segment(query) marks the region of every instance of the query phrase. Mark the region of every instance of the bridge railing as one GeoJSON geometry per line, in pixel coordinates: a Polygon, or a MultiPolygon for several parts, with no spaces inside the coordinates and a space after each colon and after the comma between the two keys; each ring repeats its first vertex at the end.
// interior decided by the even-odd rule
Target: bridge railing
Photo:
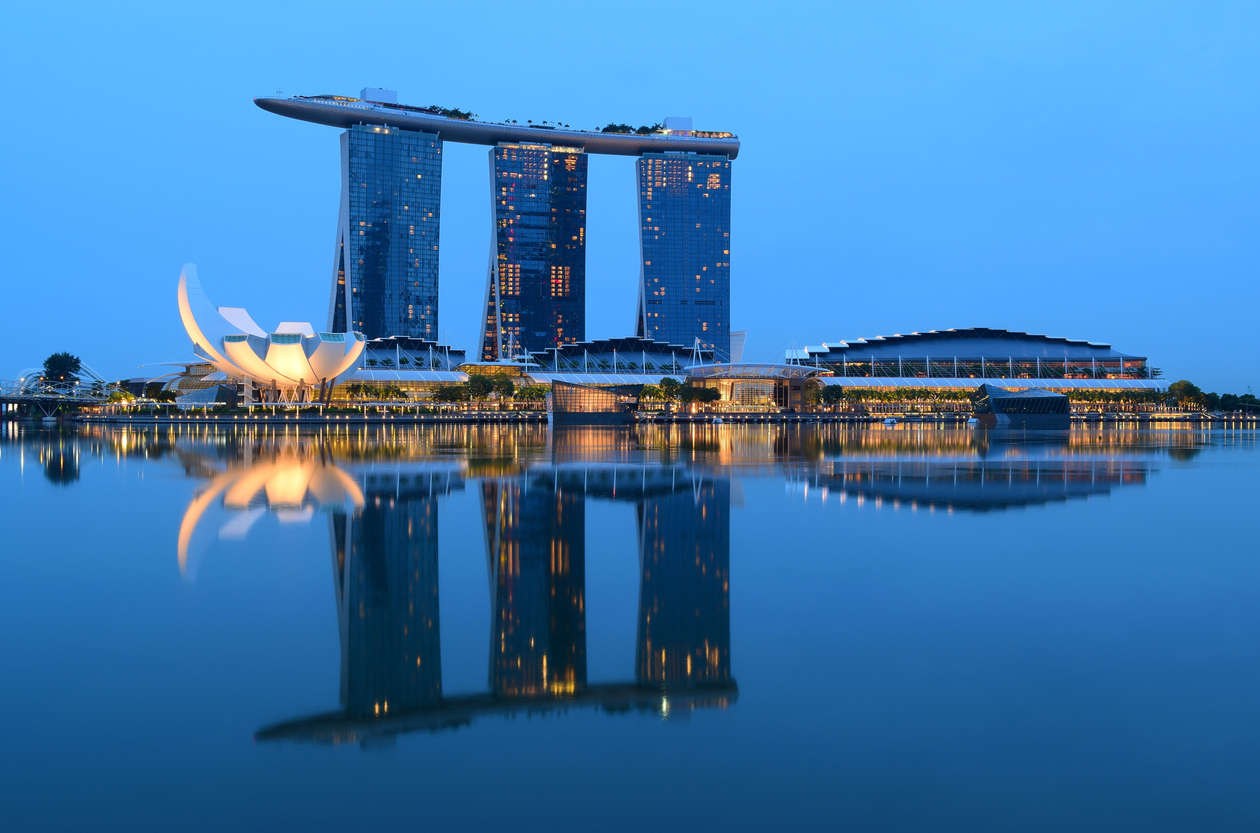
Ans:
{"type": "Polygon", "coordinates": [[[10,401],[27,400],[60,400],[95,403],[105,402],[113,391],[112,386],[95,382],[55,382],[29,378],[16,380],[0,380],[0,397],[10,401]]]}

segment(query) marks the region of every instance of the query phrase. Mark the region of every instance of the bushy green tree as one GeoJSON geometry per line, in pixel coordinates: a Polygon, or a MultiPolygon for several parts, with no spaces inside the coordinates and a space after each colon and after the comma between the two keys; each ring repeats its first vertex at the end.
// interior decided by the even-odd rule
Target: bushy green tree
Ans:
{"type": "Polygon", "coordinates": [[[79,358],[67,352],[57,352],[46,358],[43,364],[43,372],[47,381],[68,381],[74,378],[81,370],[82,364],[79,358]]]}
{"type": "Polygon", "coordinates": [[[541,401],[545,399],[546,395],[549,391],[549,387],[545,385],[528,385],[519,389],[515,394],[515,398],[519,400],[530,401],[541,401]]]}
{"type": "Polygon", "coordinates": [[[440,385],[433,390],[432,397],[435,401],[446,402],[453,402],[464,401],[468,399],[467,385],[458,384],[440,385]]]}
{"type": "Polygon", "coordinates": [[[497,374],[492,381],[493,391],[498,394],[501,398],[512,398],[515,393],[516,389],[515,385],[511,378],[505,374],[497,374]]]}
{"type": "Polygon", "coordinates": [[[721,397],[720,391],[714,388],[704,387],[682,387],[680,391],[680,398],[685,403],[708,403],[718,401],[721,397]]]}
{"type": "Polygon", "coordinates": [[[1176,399],[1178,403],[1184,406],[1194,406],[1200,404],[1202,397],[1202,390],[1188,380],[1180,380],[1170,384],[1168,390],[1169,395],[1176,399]]]}
{"type": "Polygon", "coordinates": [[[483,375],[472,375],[466,386],[470,398],[475,401],[483,401],[493,389],[493,382],[487,377],[483,375]]]}

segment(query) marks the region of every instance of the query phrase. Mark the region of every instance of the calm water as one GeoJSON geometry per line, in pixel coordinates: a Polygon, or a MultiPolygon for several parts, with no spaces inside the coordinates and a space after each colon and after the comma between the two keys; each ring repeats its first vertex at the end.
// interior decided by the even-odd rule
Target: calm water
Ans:
{"type": "Polygon", "coordinates": [[[317,433],[42,429],[0,425],[0,497],[4,534],[0,594],[4,830],[305,829],[630,830],[1256,830],[1260,824],[1260,560],[1255,433],[1089,429],[1045,437],[913,428],[654,428],[631,433],[459,426],[317,433]]]}

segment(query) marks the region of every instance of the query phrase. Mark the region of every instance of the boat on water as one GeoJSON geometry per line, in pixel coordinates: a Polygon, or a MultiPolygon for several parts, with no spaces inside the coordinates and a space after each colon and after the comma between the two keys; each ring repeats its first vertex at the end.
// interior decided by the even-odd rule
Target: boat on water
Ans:
{"type": "Polygon", "coordinates": [[[890,417],[883,420],[883,425],[894,425],[898,424],[898,419],[890,417]]]}

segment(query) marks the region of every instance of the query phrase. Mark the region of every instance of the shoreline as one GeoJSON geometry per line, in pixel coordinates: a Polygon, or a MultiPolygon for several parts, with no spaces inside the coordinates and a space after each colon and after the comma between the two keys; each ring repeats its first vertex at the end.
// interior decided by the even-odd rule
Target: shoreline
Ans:
{"type": "MultiPolygon", "coordinates": [[[[534,411],[510,411],[506,412],[475,412],[440,414],[417,414],[395,413],[321,415],[316,413],[280,414],[187,414],[159,415],[141,414],[77,415],[58,420],[58,424],[161,425],[211,424],[218,425],[316,425],[320,426],[401,424],[485,424],[548,425],[547,413],[534,411]]],[[[922,415],[886,413],[865,415],[813,413],[794,414],[784,413],[745,412],[741,413],[653,414],[641,415],[630,424],[666,425],[671,424],[711,424],[720,416],[720,424],[842,424],[861,425],[880,424],[893,417],[901,424],[967,427],[965,416],[922,415]]],[[[1219,416],[1200,413],[1178,414],[1111,414],[1090,413],[1071,415],[1072,425],[1114,424],[1159,425],[1180,424],[1191,425],[1216,424],[1255,427],[1260,423],[1260,416],[1219,416]]],[[[41,425],[42,419],[28,418],[12,420],[41,425]]]]}

